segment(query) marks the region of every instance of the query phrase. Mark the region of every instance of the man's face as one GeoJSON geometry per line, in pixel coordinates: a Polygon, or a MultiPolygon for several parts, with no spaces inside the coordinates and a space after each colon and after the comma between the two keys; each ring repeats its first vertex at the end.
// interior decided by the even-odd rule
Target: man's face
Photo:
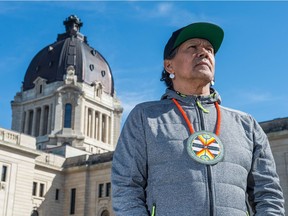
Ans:
{"type": "Polygon", "coordinates": [[[209,41],[204,39],[194,38],[189,40],[180,45],[177,53],[173,59],[168,60],[172,70],[168,71],[175,74],[175,78],[172,82],[178,82],[179,85],[183,81],[187,82],[189,80],[203,84],[211,82],[214,78],[214,71],[215,65],[214,50],[212,46],[209,41]]]}

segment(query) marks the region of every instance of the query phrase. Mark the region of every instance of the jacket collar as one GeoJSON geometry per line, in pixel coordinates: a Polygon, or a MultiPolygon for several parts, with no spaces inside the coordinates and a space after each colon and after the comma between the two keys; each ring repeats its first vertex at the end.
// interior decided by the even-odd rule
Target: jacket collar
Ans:
{"type": "Polygon", "coordinates": [[[221,98],[218,92],[212,88],[210,89],[211,94],[207,96],[202,96],[190,95],[182,96],[174,91],[174,90],[167,88],[165,93],[161,98],[161,100],[174,98],[184,103],[191,104],[195,104],[196,100],[198,100],[202,103],[200,104],[211,104],[215,102],[221,103],[221,98]]]}

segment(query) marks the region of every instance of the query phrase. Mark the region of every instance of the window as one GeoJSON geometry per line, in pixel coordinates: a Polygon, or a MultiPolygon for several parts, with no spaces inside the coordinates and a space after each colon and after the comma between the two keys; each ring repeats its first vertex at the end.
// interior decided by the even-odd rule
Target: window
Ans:
{"type": "Polygon", "coordinates": [[[33,114],[34,114],[33,110],[30,110],[29,112],[28,127],[28,135],[32,135],[32,131],[33,119],[33,114]]]}
{"type": "Polygon", "coordinates": [[[94,69],[94,65],[92,64],[90,64],[89,67],[92,72],[94,69]]]}
{"type": "Polygon", "coordinates": [[[111,183],[109,182],[110,183],[106,183],[106,197],[110,197],[111,189],[111,183]]]}
{"type": "Polygon", "coordinates": [[[103,71],[102,69],[101,74],[103,78],[106,74],[106,71],[104,70],[103,71]]]}
{"type": "Polygon", "coordinates": [[[59,200],[59,189],[56,189],[55,194],[55,200],[59,200]]]}
{"type": "Polygon", "coordinates": [[[35,196],[37,195],[37,182],[33,182],[33,184],[32,195],[35,196]]]}
{"type": "Polygon", "coordinates": [[[95,50],[91,50],[91,53],[94,57],[97,53],[97,51],[95,50]]]}
{"type": "Polygon", "coordinates": [[[72,105],[69,103],[68,102],[65,106],[65,111],[64,124],[64,128],[71,128],[72,116],[72,105]]]}
{"type": "Polygon", "coordinates": [[[36,111],[36,119],[35,134],[34,134],[36,137],[42,134],[38,133],[40,132],[39,128],[40,130],[40,126],[41,112],[41,108],[38,108],[36,111]]]}
{"type": "Polygon", "coordinates": [[[103,194],[104,184],[99,184],[98,191],[98,196],[99,198],[103,197],[103,194]]]}
{"type": "Polygon", "coordinates": [[[2,182],[6,182],[7,178],[7,173],[8,167],[4,165],[2,167],[1,180],[2,182]]]}
{"type": "Polygon", "coordinates": [[[44,118],[42,132],[42,133],[40,134],[45,135],[48,133],[48,126],[49,112],[49,106],[45,106],[44,109],[44,118]]]}
{"type": "Polygon", "coordinates": [[[43,88],[41,84],[39,87],[39,91],[40,95],[42,92],[42,88],[43,88]]]}
{"type": "Polygon", "coordinates": [[[97,88],[96,91],[96,96],[99,97],[100,95],[100,91],[101,93],[100,89],[97,88]]]}
{"type": "Polygon", "coordinates": [[[40,183],[40,186],[39,197],[44,197],[44,193],[45,185],[42,183],[40,183]]]}
{"type": "Polygon", "coordinates": [[[26,112],[27,114],[26,110],[23,115],[23,119],[22,123],[23,121],[22,128],[22,133],[25,133],[25,129],[26,117],[26,112]]]}
{"type": "Polygon", "coordinates": [[[76,188],[72,188],[71,191],[70,207],[70,215],[76,214],[75,213],[75,208],[76,194],[76,188]]]}
{"type": "Polygon", "coordinates": [[[44,197],[45,193],[45,183],[33,182],[32,193],[33,196],[44,197]],[[39,189],[38,187],[39,185],[39,189]]]}

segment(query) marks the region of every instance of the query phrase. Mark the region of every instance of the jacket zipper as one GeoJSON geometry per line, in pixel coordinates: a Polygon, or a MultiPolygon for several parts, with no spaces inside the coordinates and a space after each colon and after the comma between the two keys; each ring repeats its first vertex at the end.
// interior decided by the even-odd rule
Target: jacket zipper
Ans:
{"type": "Polygon", "coordinates": [[[212,179],[211,175],[212,171],[211,170],[211,165],[205,165],[207,166],[207,170],[208,176],[207,174],[208,180],[208,187],[209,191],[210,211],[210,216],[214,216],[214,207],[213,205],[214,199],[212,191],[212,184],[211,177],[212,179]]]}
{"type": "MultiPolygon", "coordinates": [[[[212,179],[211,181],[212,175],[211,167],[210,165],[206,165],[207,175],[208,184],[209,204],[209,208],[210,216],[214,216],[214,208],[213,204],[214,200],[212,190],[212,179]]],[[[205,126],[204,121],[203,112],[208,113],[203,110],[204,109],[202,105],[200,106],[198,105],[202,103],[199,101],[199,97],[197,97],[195,103],[196,101],[196,109],[198,113],[200,120],[200,130],[205,130],[205,126]]]]}

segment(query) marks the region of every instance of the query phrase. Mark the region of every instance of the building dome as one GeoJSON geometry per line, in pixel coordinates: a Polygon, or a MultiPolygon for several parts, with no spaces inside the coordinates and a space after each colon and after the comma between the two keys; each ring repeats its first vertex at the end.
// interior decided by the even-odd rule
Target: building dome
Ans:
{"type": "Polygon", "coordinates": [[[56,42],[47,46],[37,53],[35,57],[32,60],[25,74],[23,85],[23,91],[31,89],[35,87],[34,81],[38,76],[47,80],[47,84],[58,81],[63,81],[63,78],[66,73],[67,69],[71,70],[71,68],[75,70],[74,74],[77,76],[77,82],[84,82],[90,85],[94,85],[97,81],[102,84],[104,92],[113,96],[114,94],[114,85],[112,73],[109,64],[102,55],[88,44],[86,36],[80,33],[80,28],[83,24],[77,16],[71,15],[63,22],[67,31],[63,34],[59,34],[56,42]]]}

